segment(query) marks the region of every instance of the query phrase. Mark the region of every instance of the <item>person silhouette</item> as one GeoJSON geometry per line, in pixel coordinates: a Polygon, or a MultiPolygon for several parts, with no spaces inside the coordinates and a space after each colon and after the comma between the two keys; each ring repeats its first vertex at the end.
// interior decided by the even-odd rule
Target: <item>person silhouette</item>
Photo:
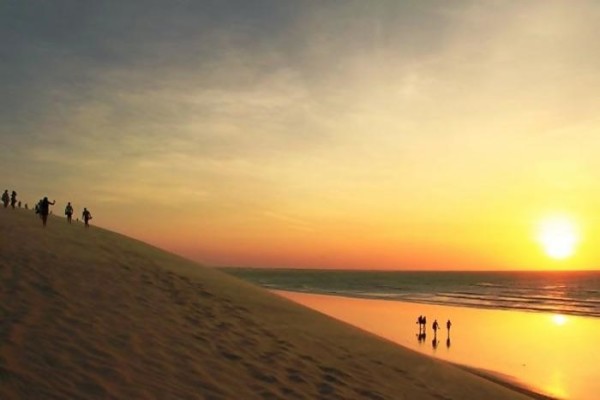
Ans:
{"type": "Polygon", "coordinates": [[[71,224],[72,220],[73,210],[73,208],[70,202],[69,201],[67,205],[65,208],[65,214],[67,218],[69,224],[71,224]]]}
{"type": "Polygon", "coordinates": [[[449,318],[446,323],[447,331],[447,337],[446,344],[447,348],[450,348],[451,343],[450,334],[450,329],[452,325],[452,323],[449,318]]]}
{"type": "Polygon", "coordinates": [[[88,209],[84,207],[84,210],[82,214],[82,219],[83,219],[85,223],[85,227],[89,227],[89,220],[93,219],[92,218],[92,216],[89,210],[86,210],[88,209]]]}
{"type": "Polygon", "coordinates": [[[436,319],[433,323],[432,326],[434,332],[434,336],[438,335],[437,334],[437,330],[439,329],[439,325],[436,319]]]}
{"type": "Polygon", "coordinates": [[[10,199],[9,194],[7,188],[3,193],[2,198],[1,198],[5,209],[6,207],[7,209],[9,202],[10,199]]]}
{"type": "Polygon", "coordinates": [[[14,210],[17,202],[17,195],[16,191],[13,190],[11,194],[10,201],[11,206],[14,210]]]}
{"type": "Polygon", "coordinates": [[[44,228],[46,226],[48,214],[49,214],[49,206],[55,204],[55,201],[51,202],[49,201],[47,197],[45,197],[41,200],[40,204],[39,211],[43,224],[44,228]]]}

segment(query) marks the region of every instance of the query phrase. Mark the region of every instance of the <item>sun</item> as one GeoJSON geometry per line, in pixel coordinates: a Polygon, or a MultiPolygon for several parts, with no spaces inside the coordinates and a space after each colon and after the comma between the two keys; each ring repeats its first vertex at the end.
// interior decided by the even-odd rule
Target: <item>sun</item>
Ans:
{"type": "Polygon", "coordinates": [[[548,217],[539,224],[538,239],[546,254],[551,257],[558,260],[567,258],[574,254],[576,246],[579,240],[576,227],[572,220],[567,217],[548,217]]]}
{"type": "Polygon", "coordinates": [[[552,320],[557,326],[561,326],[565,324],[567,321],[567,317],[561,314],[555,314],[551,316],[552,320]]]}

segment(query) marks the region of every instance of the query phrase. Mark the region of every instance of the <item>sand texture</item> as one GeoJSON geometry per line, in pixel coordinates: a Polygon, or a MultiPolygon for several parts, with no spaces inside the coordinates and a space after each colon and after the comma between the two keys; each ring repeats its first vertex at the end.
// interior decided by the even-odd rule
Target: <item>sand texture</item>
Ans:
{"type": "Polygon", "coordinates": [[[68,225],[64,219],[50,216],[46,230],[31,211],[0,209],[0,399],[384,399],[523,399],[528,397],[453,366],[401,347],[212,269],[203,267],[135,240],[95,227],[85,230],[81,224],[68,225]]]}

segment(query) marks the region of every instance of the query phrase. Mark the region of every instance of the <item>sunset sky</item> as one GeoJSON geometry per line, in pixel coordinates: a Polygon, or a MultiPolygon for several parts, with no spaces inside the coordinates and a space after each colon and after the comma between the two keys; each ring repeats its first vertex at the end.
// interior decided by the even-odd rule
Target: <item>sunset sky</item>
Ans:
{"type": "Polygon", "coordinates": [[[0,189],[17,190],[22,201],[32,204],[45,195],[58,201],[53,211],[61,215],[67,201],[73,201],[78,217],[83,206],[90,208],[96,225],[121,232],[209,265],[405,269],[600,269],[600,1],[338,1],[224,1],[6,1],[0,2],[0,189]],[[576,235],[573,256],[552,259],[540,244],[539,226],[554,217],[570,220],[576,235]]]}

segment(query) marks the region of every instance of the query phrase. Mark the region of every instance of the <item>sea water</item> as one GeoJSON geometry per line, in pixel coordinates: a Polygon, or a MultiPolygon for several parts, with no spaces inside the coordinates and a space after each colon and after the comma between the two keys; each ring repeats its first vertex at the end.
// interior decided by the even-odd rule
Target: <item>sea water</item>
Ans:
{"type": "Polygon", "coordinates": [[[355,271],[239,268],[223,268],[226,272],[269,289],[362,298],[394,300],[422,303],[482,308],[533,311],[596,317],[600,317],[600,271],[526,271],[477,272],[407,271],[355,271]]]}

